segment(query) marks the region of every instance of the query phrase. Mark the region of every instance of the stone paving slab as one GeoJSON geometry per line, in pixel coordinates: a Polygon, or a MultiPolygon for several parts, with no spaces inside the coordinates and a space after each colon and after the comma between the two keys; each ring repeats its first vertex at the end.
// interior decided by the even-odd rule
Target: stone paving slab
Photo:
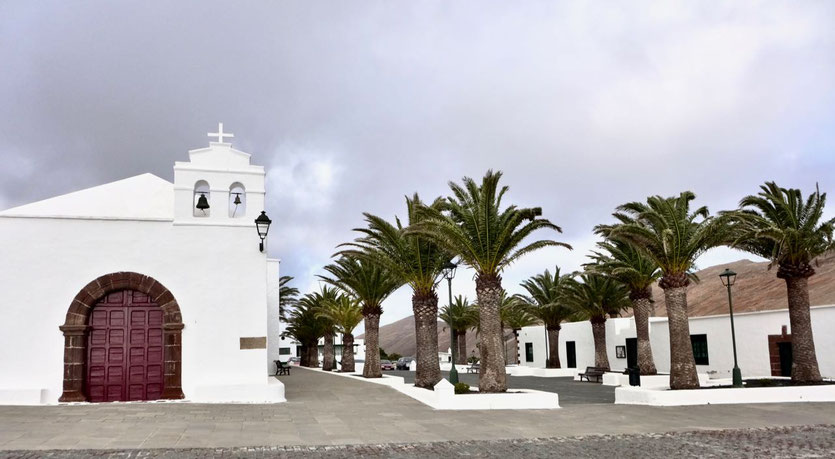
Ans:
{"type": "Polygon", "coordinates": [[[142,458],[313,458],[324,459],[382,457],[399,459],[464,457],[487,458],[509,458],[514,457],[537,458],[565,457],[584,458],[610,457],[627,458],[661,457],[665,458],[712,457],[730,458],[767,457],[793,458],[832,457],[835,453],[835,425],[768,428],[764,429],[742,429],[652,434],[499,440],[323,446],[284,446],[240,448],[109,450],[10,451],[0,452],[0,457],[27,459],[37,457],[60,459],[82,457],[137,459],[142,458]]]}
{"type": "Polygon", "coordinates": [[[256,447],[294,445],[337,445],[360,442],[368,444],[544,438],[597,434],[612,435],[799,425],[835,424],[835,403],[809,403],[678,407],[655,407],[599,404],[570,406],[557,410],[451,412],[434,410],[388,387],[348,378],[339,378],[308,370],[294,369],[292,375],[280,377],[285,382],[288,402],[269,405],[255,404],[123,403],[46,406],[0,406],[0,450],[204,448],[256,447]]]}

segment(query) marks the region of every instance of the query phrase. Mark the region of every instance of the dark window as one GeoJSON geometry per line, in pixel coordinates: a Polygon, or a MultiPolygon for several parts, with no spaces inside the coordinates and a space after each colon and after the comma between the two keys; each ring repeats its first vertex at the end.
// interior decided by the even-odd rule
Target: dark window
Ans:
{"type": "Polygon", "coordinates": [[[567,368],[576,368],[576,347],[574,341],[567,341],[566,344],[567,368]]]}
{"type": "Polygon", "coordinates": [[[690,335],[693,352],[694,357],[696,365],[709,365],[707,336],[705,333],[700,335],[690,335]]]}
{"type": "Polygon", "coordinates": [[[279,354],[282,355],[290,355],[291,353],[291,348],[287,347],[280,347],[279,350],[279,354]]]}
{"type": "Polygon", "coordinates": [[[533,362],[534,358],[533,343],[525,343],[526,362],[533,362]]]}

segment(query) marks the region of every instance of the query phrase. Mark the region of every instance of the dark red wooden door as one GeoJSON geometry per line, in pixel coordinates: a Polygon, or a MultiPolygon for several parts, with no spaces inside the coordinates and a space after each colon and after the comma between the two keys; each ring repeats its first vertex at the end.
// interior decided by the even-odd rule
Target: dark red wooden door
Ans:
{"type": "Polygon", "coordinates": [[[160,399],[163,389],[163,311],[146,295],[136,291],[124,290],[110,293],[96,304],[90,317],[91,327],[88,344],[88,366],[86,383],[88,399],[92,402],[151,400],[160,399]]]}

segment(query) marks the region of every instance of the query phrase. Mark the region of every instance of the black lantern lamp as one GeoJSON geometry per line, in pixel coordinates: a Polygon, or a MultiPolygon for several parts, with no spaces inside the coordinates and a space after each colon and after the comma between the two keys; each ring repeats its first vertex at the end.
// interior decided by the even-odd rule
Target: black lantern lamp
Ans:
{"type": "Polygon", "coordinates": [[[265,211],[261,211],[261,213],[255,220],[256,228],[261,241],[259,245],[259,248],[262,253],[264,250],[264,241],[267,236],[270,226],[272,222],[270,218],[266,215],[265,211]]]}
{"type": "Polygon", "coordinates": [[[454,278],[455,276],[457,265],[451,261],[447,261],[442,268],[442,273],[444,278],[450,280],[454,278]]]}
{"type": "Polygon", "coordinates": [[[730,317],[730,321],[732,336],[732,341],[734,361],[734,367],[732,371],[732,381],[734,387],[743,387],[741,372],[740,368],[738,367],[736,343],[735,342],[735,331],[733,313],[732,297],[731,288],[734,284],[737,274],[733,271],[729,269],[726,269],[719,275],[723,285],[727,288],[728,293],[728,297],[730,317]]]}
{"type": "Polygon", "coordinates": [[[719,275],[723,285],[727,287],[734,285],[737,273],[729,269],[726,269],[719,275]]]}
{"type": "Polygon", "coordinates": [[[205,195],[205,193],[200,193],[197,204],[196,203],[196,208],[200,210],[205,214],[206,209],[209,209],[210,207],[208,200],[205,195]]]}

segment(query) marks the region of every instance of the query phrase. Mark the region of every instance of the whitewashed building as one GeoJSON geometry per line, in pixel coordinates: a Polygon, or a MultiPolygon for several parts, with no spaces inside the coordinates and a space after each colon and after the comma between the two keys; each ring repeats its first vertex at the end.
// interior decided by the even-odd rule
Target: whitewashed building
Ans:
{"type": "Polygon", "coordinates": [[[189,161],[174,163],[174,183],[149,173],[2,211],[0,215],[0,290],[4,291],[0,329],[0,404],[33,404],[170,399],[183,399],[205,402],[273,402],[285,400],[283,384],[268,375],[273,366],[271,359],[278,354],[278,261],[267,258],[254,222],[265,206],[265,168],[250,163],[250,155],[232,148],[220,126],[217,143],[188,152],[189,161]]]}
{"type": "MultiPolygon", "coordinates": [[[[791,369],[791,333],[787,309],[734,314],[738,360],[743,377],[789,376],[791,369]]],[[[733,354],[729,315],[690,317],[689,325],[698,372],[711,374],[718,378],[730,378],[733,365],[733,354]]],[[[594,347],[591,324],[586,322],[563,323],[559,336],[559,354],[562,367],[583,370],[589,366],[594,366],[594,347]]],[[[606,320],[606,338],[607,352],[611,369],[617,371],[636,366],[637,343],[634,318],[617,318],[606,320]]],[[[835,335],[828,330],[835,322],[835,305],[811,307],[811,316],[817,356],[821,373],[824,377],[835,378],[835,335]]],[[[519,334],[518,350],[522,366],[544,368],[546,359],[545,330],[541,325],[522,329],[519,334]]],[[[670,368],[669,331],[667,317],[652,317],[650,321],[650,339],[655,363],[659,372],[668,373],[670,368]]]]}

